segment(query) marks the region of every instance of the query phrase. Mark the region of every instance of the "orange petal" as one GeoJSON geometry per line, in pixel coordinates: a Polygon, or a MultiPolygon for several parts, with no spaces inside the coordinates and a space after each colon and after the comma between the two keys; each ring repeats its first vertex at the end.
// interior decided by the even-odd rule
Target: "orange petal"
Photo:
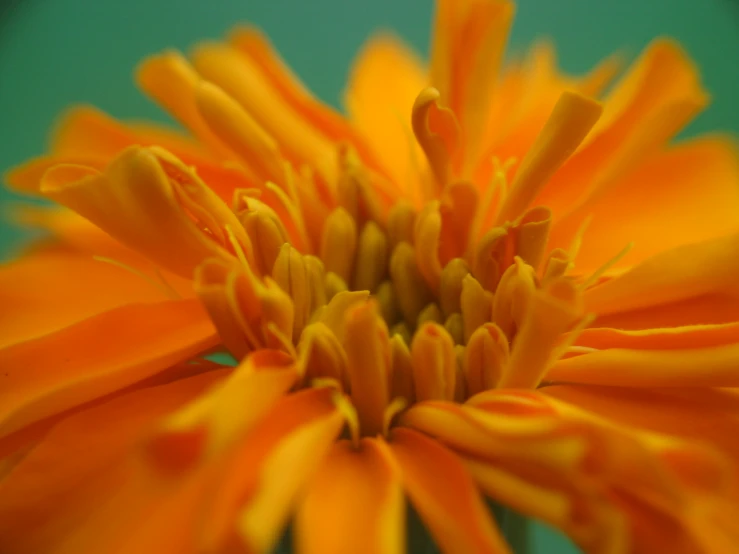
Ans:
{"type": "Polygon", "coordinates": [[[9,188],[21,193],[38,194],[43,175],[51,168],[59,164],[68,164],[81,165],[100,170],[104,169],[108,162],[108,158],[95,156],[90,154],[83,154],[75,156],[43,156],[32,159],[10,169],[4,176],[9,188]]]}
{"type": "Polygon", "coordinates": [[[615,74],[619,67],[617,60],[607,59],[585,76],[576,78],[564,74],[557,64],[555,46],[545,39],[536,42],[529,50],[524,61],[514,60],[507,62],[492,99],[486,124],[485,152],[479,159],[479,171],[475,174],[477,182],[488,183],[495,166],[492,162],[494,157],[503,162],[510,160],[520,160],[531,147],[551,113],[553,108],[563,91],[570,90],[589,97],[599,98],[601,89],[615,74]]]}
{"type": "Polygon", "coordinates": [[[646,330],[673,327],[679,328],[684,326],[726,324],[739,320],[739,297],[729,294],[722,294],[707,294],[667,304],[647,307],[631,311],[619,312],[597,317],[597,326],[629,330],[646,330]]]}
{"type": "MultiPolygon", "coordinates": [[[[105,534],[106,528],[91,528],[81,524],[110,500],[120,487],[124,476],[114,462],[135,446],[142,432],[156,420],[199,394],[223,377],[223,371],[211,372],[165,385],[132,392],[98,406],[70,416],[55,427],[13,470],[0,484],[0,534],[3,538],[3,547],[15,552],[73,552],[71,544],[64,550],[63,544],[75,528],[82,528],[89,535],[105,534]],[[82,456],[69,455],[74,451],[85,452],[82,456]]],[[[113,552],[114,544],[104,545],[91,551],[113,552]]]]}
{"type": "Polygon", "coordinates": [[[604,101],[605,110],[602,118],[580,149],[554,177],[539,197],[537,203],[549,206],[558,218],[572,212],[572,226],[577,227],[587,213],[586,209],[576,210],[586,199],[604,193],[613,183],[662,146],[697,114],[707,103],[707,97],[699,82],[698,70],[676,43],[661,39],[652,43],[604,101]]]}
{"type": "Polygon", "coordinates": [[[428,84],[424,69],[415,53],[393,35],[382,34],[374,37],[369,41],[354,62],[344,100],[350,120],[365,137],[367,141],[385,164],[395,183],[406,196],[414,201],[420,200],[420,185],[418,181],[419,165],[423,159],[423,153],[414,141],[409,120],[415,100],[419,92],[428,84]]]}
{"type": "Polygon", "coordinates": [[[610,328],[595,328],[587,329],[578,335],[576,342],[577,346],[592,349],[604,350],[609,348],[658,350],[703,348],[730,344],[739,342],[739,323],[733,322],[724,324],[708,325],[699,325],[669,328],[638,330],[626,330],[610,328]]]}
{"type": "Polygon", "coordinates": [[[184,277],[191,278],[195,267],[203,260],[212,257],[230,260],[234,259],[233,246],[227,236],[226,226],[233,233],[247,259],[251,258],[251,246],[248,237],[235,216],[221,200],[200,181],[194,172],[164,152],[132,147],[115,159],[103,174],[82,166],[63,165],[54,167],[45,174],[41,191],[47,196],[73,209],[125,244],[184,277]],[[208,229],[208,234],[201,230],[198,223],[208,229]],[[198,211],[194,210],[196,204],[202,207],[198,211]],[[172,248],[174,244],[179,245],[175,252],[172,248]]]}
{"type": "Polygon", "coordinates": [[[497,217],[497,224],[513,221],[523,214],[536,197],[539,192],[585,138],[602,113],[602,105],[577,93],[563,92],[541,132],[521,163],[497,217]]]}
{"type": "Polygon", "coordinates": [[[450,181],[453,169],[453,162],[460,152],[460,133],[459,124],[453,111],[439,104],[440,93],[432,87],[427,87],[420,92],[415,101],[412,109],[411,122],[415,138],[424,151],[436,181],[435,194],[430,197],[435,197],[450,181]]]}
{"type": "Polygon", "coordinates": [[[108,162],[126,148],[133,145],[162,147],[184,161],[186,165],[197,166],[199,176],[208,183],[221,198],[228,202],[232,200],[234,189],[252,187],[242,170],[232,167],[227,167],[204,147],[187,137],[167,128],[150,123],[144,124],[124,124],[91,106],[80,106],[69,110],[62,118],[53,136],[50,155],[36,158],[14,168],[7,174],[6,179],[11,187],[27,193],[38,193],[43,173],[52,166],[63,163],[88,166],[102,170],[108,162]]]}
{"type": "MultiPolygon", "coordinates": [[[[656,389],[609,387],[585,385],[560,385],[542,388],[543,394],[562,400],[624,426],[643,429],[705,443],[717,448],[730,457],[734,465],[739,464],[739,443],[735,440],[739,423],[739,406],[736,389],[692,388],[675,387],[656,389]]],[[[734,489],[725,492],[737,494],[739,490],[735,484],[734,489]]]]}
{"type": "Polygon", "coordinates": [[[217,485],[211,488],[212,502],[208,506],[208,513],[202,529],[201,546],[206,551],[230,542],[239,544],[248,551],[269,552],[276,542],[297,500],[297,495],[305,486],[326,455],[344,423],[344,419],[331,400],[331,391],[327,389],[310,389],[289,395],[277,402],[272,409],[242,440],[226,465],[220,470],[223,477],[217,485]]]}
{"type": "Polygon", "coordinates": [[[664,350],[613,348],[598,350],[562,359],[555,363],[546,375],[546,380],[554,382],[580,383],[619,386],[644,387],[676,386],[717,387],[739,387],[739,343],[686,349],[676,348],[664,350]]]}
{"type": "MultiPolygon", "coordinates": [[[[708,240],[736,231],[739,227],[736,217],[739,206],[739,151],[731,138],[715,136],[693,139],[655,155],[615,184],[595,201],[584,205],[583,212],[592,216],[575,261],[578,272],[588,274],[597,269],[632,240],[635,245],[614,268],[631,266],[657,253],[685,244],[708,240]]],[[[565,225],[556,230],[553,245],[567,247],[572,239],[565,225]]]]}
{"type": "Polygon", "coordinates": [[[296,515],[295,539],[297,552],[304,554],[341,554],[349,552],[360,554],[384,553],[399,554],[405,552],[405,513],[400,478],[392,456],[387,454],[387,447],[377,440],[364,438],[356,451],[348,440],[335,443],[310,483],[296,515]]]}
{"type": "Polygon", "coordinates": [[[625,273],[585,291],[584,296],[586,310],[599,316],[625,312],[687,300],[709,294],[727,294],[736,296],[739,290],[735,276],[739,273],[739,259],[736,254],[739,243],[739,233],[706,241],[680,246],[649,258],[625,273]]]}
{"type": "Polygon", "coordinates": [[[498,74],[514,13],[514,4],[508,0],[441,0],[437,5],[432,44],[430,76],[432,85],[440,91],[443,100],[459,118],[469,150],[468,167],[477,160],[481,147],[480,143],[491,104],[490,100],[498,81],[498,74]]]}
{"type": "Polygon", "coordinates": [[[268,39],[256,28],[247,26],[241,27],[237,26],[229,36],[229,43],[259,68],[264,79],[269,81],[276,93],[305,120],[333,142],[342,142],[349,141],[358,152],[363,161],[377,170],[382,171],[382,165],[360,135],[341,114],[314,98],[274,50],[268,39]]]}
{"type": "Polygon", "coordinates": [[[282,185],[285,181],[284,162],[280,156],[278,144],[238,103],[222,90],[214,85],[205,82],[196,87],[196,103],[200,114],[211,130],[260,177],[259,186],[265,181],[272,181],[282,185]]]}
{"type": "Polygon", "coordinates": [[[161,371],[179,361],[188,359],[217,344],[215,331],[205,312],[196,300],[187,300],[123,306],[90,318],[45,336],[8,347],[0,351],[0,364],[2,368],[4,385],[1,393],[0,434],[4,436],[31,423],[119,389],[161,371]]]}
{"type": "Polygon", "coordinates": [[[468,459],[465,463],[468,470],[484,493],[497,502],[527,516],[539,519],[563,531],[587,552],[623,552],[627,541],[624,522],[614,507],[603,503],[582,501],[586,494],[580,493],[580,498],[571,492],[546,483],[538,483],[494,464],[468,459]]]}
{"type": "MultiPolygon", "coordinates": [[[[672,549],[683,543],[691,545],[687,552],[702,551],[694,546],[701,539],[695,529],[686,525],[692,514],[720,540],[728,538],[731,533],[720,521],[728,503],[727,487],[735,487],[733,470],[723,455],[704,443],[683,440],[675,436],[654,434],[643,429],[626,426],[535,392],[512,394],[506,391],[489,391],[469,400],[476,408],[462,408],[468,419],[472,417],[473,426],[458,417],[443,428],[441,440],[479,461],[494,465],[540,486],[565,492],[572,501],[572,520],[566,530],[589,551],[599,551],[593,541],[600,542],[600,548],[627,540],[647,552],[658,547],[659,532],[665,533],[661,540],[672,549]],[[527,433],[517,432],[500,446],[494,443],[505,437],[495,430],[504,427],[510,429],[516,424],[527,433]],[[626,535],[614,524],[613,515],[623,517],[628,526],[626,535]],[[531,415],[519,409],[529,403],[538,410],[531,415]],[[605,533],[613,533],[613,541],[602,541],[605,533]],[[601,508],[609,508],[612,514],[603,513],[601,508]],[[478,436],[470,435],[470,430],[476,430],[478,436]],[[509,423],[501,424],[500,419],[508,419],[509,423]]],[[[417,416],[414,425],[431,423],[417,416]]]]}
{"type": "Polygon", "coordinates": [[[298,373],[295,363],[290,357],[279,351],[261,350],[246,358],[221,384],[163,420],[152,434],[145,447],[152,461],[162,471],[181,469],[209,457],[215,457],[224,453],[259,421],[292,386],[297,381],[298,373]],[[176,459],[178,452],[165,448],[178,444],[185,444],[189,441],[198,443],[198,454],[183,460],[176,459]],[[233,416],[245,407],[250,407],[238,417],[233,416]]]}
{"type": "Polygon", "coordinates": [[[388,444],[401,469],[404,485],[416,509],[442,551],[450,553],[508,553],[509,549],[499,534],[484,503],[470,476],[457,456],[436,441],[410,429],[397,428],[393,430],[388,444]]]}
{"type": "Polygon", "coordinates": [[[120,267],[82,255],[58,249],[35,252],[11,263],[0,266],[0,303],[3,307],[0,317],[0,347],[44,335],[108,310],[135,302],[154,302],[170,298],[162,285],[138,276],[120,267]]]}
{"type": "Polygon", "coordinates": [[[137,68],[135,78],[140,88],[188,129],[205,144],[209,146],[217,156],[228,159],[229,154],[228,150],[210,130],[201,117],[197,108],[195,98],[195,90],[201,79],[195,70],[183,56],[178,52],[171,50],[145,59],[137,68]]]}
{"type": "Polygon", "coordinates": [[[193,64],[201,75],[222,89],[236,101],[267,133],[273,137],[291,160],[313,165],[328,182],[333,182],[336,173],[335,150],[333,144],[329,141],[277,94],[269,81],[264,79],[261,70],[252,60],[242,55],[235,49],[227,45],[218,43],[203,43],[196,47],[192,54],[193,64]]]}

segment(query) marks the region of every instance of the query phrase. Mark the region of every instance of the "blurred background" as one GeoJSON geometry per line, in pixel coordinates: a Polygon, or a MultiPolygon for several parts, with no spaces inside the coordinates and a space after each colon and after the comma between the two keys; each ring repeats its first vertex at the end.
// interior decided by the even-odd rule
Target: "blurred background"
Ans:
{"type": "MultiPolygon", "coordinates": [[[[119,118],[167,120],[134,86],[130,77],[136,62],[146,55],[172,46],[184,50],[199,39],[220,37],[235,22],[251,21],[264,29],[290,65],[320,98],[338,107],[350,62],[364,40],[377,28],[393,29],[421,53],[426,54],[432,13],[432,0],[211,0],[109,0],[0,0],[0,172],[44,150],[49,129],[58,113],[72,103],[92,103],[119,118]]],[[[739,0],[520,0],[509,52],[520,52],[535,39],[547,35],[557,45],[561,68],[572,73],[583,72],[609,53],[620,51],[631,59],[656,35],[671,35],[679,40],[702,68],[705,86],[714,97],[713,106],[691,125],[686,134],[717,130],[739,133],[739,68],[739,0]]],[[[574,552],[565,539],[542,528],[535,529],[536,553],[559,554],[574,552]]],[[[0,225],[0,257],[6,257],[23,241],[23,234],[3,221],[0,225]]],[[[8,192],[0,191],[0,209],[5,210],[12,197],[8,192]]]]}

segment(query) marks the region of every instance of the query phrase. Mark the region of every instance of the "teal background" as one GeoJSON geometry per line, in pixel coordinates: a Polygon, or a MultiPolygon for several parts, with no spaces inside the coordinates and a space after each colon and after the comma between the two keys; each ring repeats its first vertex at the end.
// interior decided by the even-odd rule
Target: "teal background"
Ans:
{"type": "MultiPolygon", "coordinates": [[[[0,170],[5,170],[31,156],[42,153],[50,124],[63,108],[72,103],[91,102],[117,117],[167,119],[132,85],[131,74],[136,62],[147,54],[169,47],[185,49],[199,39],[220,37],[235,21],[251,21],[264,29],[293,68],[320,97],[337,106],[350,62],[364,40],[377,28],[393,29],[421,52],[426,53],[432,10],[432,0],[383,0],[365,1],[341,0],[177,0],[23,0],[6,12],[0,23],[0,170]]],[[[739,131],[739,71],[736,60],[739,53],[739,4],[732,0],[521,0],[510,44],[512,51],[520,51],[536,37],[549,36],[555,40],[563,69],[573,72],[583,72],[609,53],[620,51],[632,58],[652,37],[667,34],[678,39],[702,67],[705,85],[714,97],[713,106],[688,129],[689,134],[711,130],[739,131]]],[[[536,552],[559,554],[573,551],[563,538],[538,528],[535,533],[536,552]]],[[[18,246],[22,232],[0,222],[0,257],[18,246]]],[[[0,208],[5,208],[12,196],[0,192],[0,208]]]]}

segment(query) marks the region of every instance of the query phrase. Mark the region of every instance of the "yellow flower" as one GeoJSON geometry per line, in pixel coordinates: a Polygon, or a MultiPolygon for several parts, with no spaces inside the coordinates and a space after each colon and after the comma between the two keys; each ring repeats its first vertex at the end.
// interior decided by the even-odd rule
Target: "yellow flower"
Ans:
{"type": "Polygon", "coordinates": [[[139,86],[189,130],[188,136],[147,124],[122,124],[89,107],[76,108],[61,122],[49,153],[9,173],[13,188],[52,199],[58,208],[19,207],[17,218],[51,234],[0,272],[0,548],[14,554],[270,552],[291,520],[296,550],[301,553],[404,552],[406,497],[444,553],[509,552],[483,497],[560,528],[588,553],[728,553],[737,545],[739,374],[739,169],[734,144],[718,135],[671,145],[668,141],[708,102],[693,65],[672,41],[656,40],[599,103],[596,99],[620,69],[614,58],[580,78],[560,75],[548,44],[536,46],[524,61],[500,64],[514,9],[508,0],[439,0],[428,70],[396,38],[375,37],[359,56],[346,93],[346,119],[308,94],[256,29],[238,27],[225,42],[198,45],[189,60],[172,51],[147,59],[136,72],[139,86]],[[204,358],[225,348],[239,363],[234,369],[204,358]]]}

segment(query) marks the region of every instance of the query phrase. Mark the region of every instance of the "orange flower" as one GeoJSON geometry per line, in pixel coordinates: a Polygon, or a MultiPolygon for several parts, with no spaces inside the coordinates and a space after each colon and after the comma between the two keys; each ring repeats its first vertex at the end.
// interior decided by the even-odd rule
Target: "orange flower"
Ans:
{"type": "Polygon", "coordinates": [[[718,135],[671,145],[668,141],[708,102],[693,65],[673,42],[656,40],[599,104],[595,99],[620,69],[614,58],[579,79],[559,74],[548,45],[535,46],[526,60],[500,67],[514,6],[508,0],[439,0],[429,70],[397,40],[384,34],[370,41],[356,63],[346,95],[347,118],[318,102],[302,87],[256,29],[237,28],[225,43],[201,44],[189,61],[173,51],[151,57],[136,72],[139,86],[191,132],[187,136],[150,125],[124,125],[86,106],[69,112],[56,132],[50,153],[9,173],[11,187],[54,200],[60,208],[19,207],[18,219],[51,235],[0,271],[0,546],[8,553],[125,553],[270,552],[291,520],[295,547],[303,553],[404,552],[406,496],[443,552],[509,552],[483,497],[560,528],[587,552],[730,553],[737,542],[739,383],[739,168],[734,144],[718,135]],[[235,369],[204,358],[225,348],[239,362],[235,369]]]}

